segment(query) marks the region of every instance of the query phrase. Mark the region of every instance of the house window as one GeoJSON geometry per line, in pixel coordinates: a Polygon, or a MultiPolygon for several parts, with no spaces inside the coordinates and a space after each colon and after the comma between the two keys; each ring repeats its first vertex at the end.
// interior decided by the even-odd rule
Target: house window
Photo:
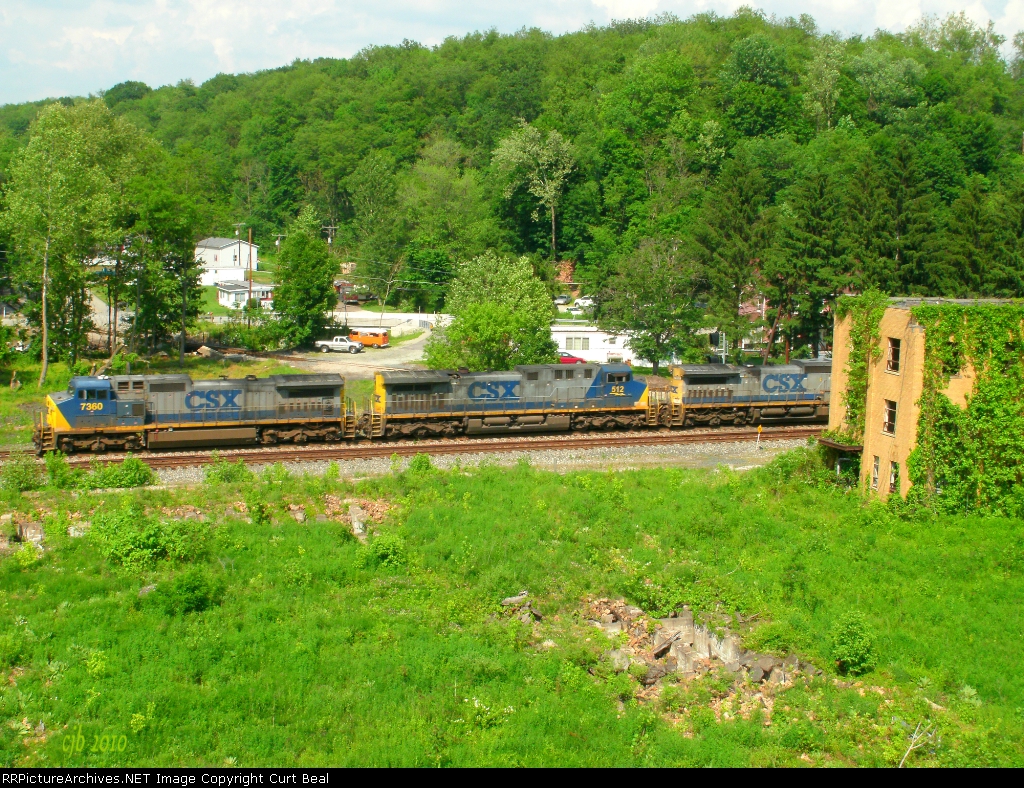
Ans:
{"type": "Polygon", "coordinates": [[[873,459],[871,482],[871,489],[878,489],[880,469],[880,458],[876,455],[873,459]]]}
{"type": "Polygon", "coordinates": [[[612,346],[616,345],[616,337],[612,336],[614,337],[609,337],[606,342],[607,345],[612,346]]]}
{"type": "Polygon", "coordinates": [[[890,462],[890,468],[889,491],[891,493],[898,493],[899,489],[899,464],[896,462],[890,462]]]}
{"type": "Polygon", "coordinates": [[[581,341],[582,341],[582,347],[578,349],[581,349],[587,351],[590,349],[589,344],[589,337],[583,337],[581,341]]]}
{"type": "Polygon", "coordinates": [[[884,400],[884,410],[883,433],[894,435],[896,426],[896,402],[888,400],[884,400]]]}
{"type": "Polygon", "coordinates": [[[900,354],[901,340],[889,337],[888,342],[887,364],[886,371],[894,373],[899,373],[900,367],[900,354]]]}
{"type": "Polygon", "coordinates": [[[218,261],[218,257],[215,253],[213,260],[216,263],[218,261]]]}

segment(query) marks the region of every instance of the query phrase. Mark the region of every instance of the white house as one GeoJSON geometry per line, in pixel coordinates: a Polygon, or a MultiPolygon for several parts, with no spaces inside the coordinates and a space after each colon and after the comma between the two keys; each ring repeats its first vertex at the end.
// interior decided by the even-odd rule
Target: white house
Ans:
{"type": "Polygon", "coordinates": [[[195,250],[196,258],[202,265],[203,270],[199,283],[204,286],[215,285],[219,282],[242,282],[246,280],[248,270],[258,270],[258,247],[238,238],[229,238],[211,237],[198,242],[195,250]]]}
{"type": "Polygon", "coordinates": [[[553,339],[556,343],[560,352],[567,352],[591,362],[602,363],[615,363],[644,364],[644,360],[637,358],[629,346],[627,336],[614,334],[602,331],[595,326],[582,323],[554,323],[551,329],[553,339]]]}
{"type": "MultiPolygon", "coordinates": [[[[218,302],[223,306],[234,309],[240,309],[244,307],[250,296],[250,283],[246,281],[228,281],[215,283],[218,293],[218,302]]],[[[273,293],[274,285],[252,282],[251,287],[251,297],[260,301],[261,307],[268,310],[273,308],[273,293]]]]}

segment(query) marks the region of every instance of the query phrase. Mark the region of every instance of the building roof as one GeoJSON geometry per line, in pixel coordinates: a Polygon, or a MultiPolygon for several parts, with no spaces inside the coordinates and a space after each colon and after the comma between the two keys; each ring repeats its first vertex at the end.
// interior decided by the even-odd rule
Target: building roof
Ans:
{"type": "MultiPolygon", "coordinates": [[[[240,292],[249,292],[249,282],[227,281],[221,282],[214,283],[218,290],[231,293],[240,292]]],[[[252,290],[273,290],[277,285],[252,282],[252,290]]]]}
{"type": "Polygon", "coordinates": [[[1019,299],[981,298],[968,298],[964,299],[936,297],[889,297],[889,308],[910,309],[918,306],[927,305],[937,306],[945,304],[954,304],[963,306],[996,305],[1019,303],[1019,299]]]}
{"type": "MultiPolygon", "coordinates": [[[[211,237],[199,241],[196,245],[197,249],[203,248],[220,250],[232,246],[240,244],[248,245],[248,241],[235,238],[211,237]]],[[[252,244],[253,248],[258,248],[257,244],[252,244]]]]}

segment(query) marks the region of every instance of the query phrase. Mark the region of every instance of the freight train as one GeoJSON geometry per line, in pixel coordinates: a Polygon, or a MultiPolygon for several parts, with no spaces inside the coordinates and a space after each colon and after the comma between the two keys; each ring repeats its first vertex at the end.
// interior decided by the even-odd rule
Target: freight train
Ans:
{"type": "Polygon", "coordinates": [[[219,446],[317,442],[390,438],[759,424],[828,422],[831,365],[829,361],[796,361],[786,366],[758,367],[717,364],[672,366],[670,383],[652,388],[625,364],[525,365],[508,372],[424,371],[383,371],[376,373],[372,400],[360,415],[345,394],[345,379],[337,374],[289,375],[194,381],[187,375],[73,377],[66,391],[50,394],[34,428],[34,442],[39,452],[202,448],[219,446]]]}

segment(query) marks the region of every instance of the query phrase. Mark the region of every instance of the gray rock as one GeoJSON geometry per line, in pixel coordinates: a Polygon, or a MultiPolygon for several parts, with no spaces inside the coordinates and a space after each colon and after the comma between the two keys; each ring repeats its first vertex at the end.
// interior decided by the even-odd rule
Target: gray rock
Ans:
{"type": "Polygon", "coordinates": [[[774,667],[769,675],[768,680],[773,683],[781,685],[785,683],[788,679],[787,675],[780,667],[774,667]]]}
{"type": "Polygon", "coordinates": [[[644,611],[638,607],[627,605],[624,612],[631,618],[635,618],[642,615],[644,611]]]}
{"type": "Polygon", "coordinates": [[[795,670],[799,665],[799,661],[797,655],[790,654],[784,659],[782,664],[784,669],[791,670],[795,670]]]}
{"type": "Polygon", "coordinates": [[[694,671],[697,657],[689,645],[677,641],[672,644],[669,653],[669,660],[674,659],[676,663],[676,668],[679,672],[690,673],[694,671]]]}
{"type": "Polygon", "coordinates": [[[70,538],[78,538],[83,537],[87,534],[91,527],[90,522],[79,522],[68,527],[67,531],[70,538]]]}
{"type": "Polygon", "coordinates": [[[512,606],[518,606],[524,603],[527,599],[529,595],[527,590],[524,589],[514,596],[508,597],[500,601],[501,606],[507,607],[512,606]]]}
{"type": "Polygon", "coordinates": [[[679,632],[667,632],[664,630],[659,630],[655,635],[653,650],[653,655],[657,658],[662,656],[669,651],[673,643],[679,639],[679,632]]]}
{"type": "Polygon", "coordinates": [[[614,613],[608,613],[601,616],[600,621],[603,623],[614,623],[617,619],[614,613]]]}
{"type": "Polygon", "coordinates": [[[42,525],[38,523],[19,523],[17,529],[19,540],[23,542],[30,542],[38,546],[44,541],[44,534],[42,525]]]}
{"type": "Polygon", "coordinates": [[[738,660],[742,668],[750,668],[755,664],[760,655],[752,651],[745,651],[738,660]]]}
{"type": "Polygon", "coordinates": [[[602,629],[609,638],[614,637],[623,631],[623,623],[617,621],[609,623],[595,622],[598,627],[602,629]]]}
{"type": "Polygon", "coordinates": [[[533,622],[533,618],[530,612],[528,611],[522,613],[519,617],[520,621],[525,624],[529,624],[533,622]]]}
{"type": "Polygon", "coordinates": [[[629,655],[619,649],[616,649],[606,652],[605,657],[611,662],[611,666],[616,673],[620,673],[627,670],[631,661],[629,655]]]}
{"type": "Polygon", "coordinates": [[[306,520],[306,515],[304,510],[297,510],[292,512],[293,517],[297,523],[304,523],[306,520]]]}
{"type": "Polygon", "coordinates": [[[6,514],[0,515],[0,526],[9,525],[13,524],[13,514],[9,513],[4,513],[6,514]]]}
{"type": "Polygon", "coordinates": [[[155,590],[157,586],[156,584],[148,584],[150,585],[143,586],[138,593],[138,597],[143,597],[147,595],[155,590]]]}
{"type": "Polygon", "coordinates": [[[752,682],[757,683],[761,682],[764,678],[764,672],[759,666],[755,665],[748,671],[748,676],[752,682]]]}
{"type": "Polygon", "coordinates": [[[769,674],[776,665],[778,661],[769,656],[760,656],[757,661],[757,666],[762,670],[765,675],[769,674]]]}
{"type": "Polygon", "coordinates": [[[365,543],[367,539],[366,529],[364,525],[368,516],[362,508],[356,504],[352,504],[349,508],[349,513],[353,535],[361,542],[365,543]]]}
{"type": "Polygon", "coordinates": [[[739,661],[733,661],[725,663],[725,668],[728,672],[732,673],[736,673],[740,672],[741,668],[739,661]]]}
{"type": "Polygon", "coordinates": [[[321,523],[328,522],[328,518],[326,514],[321,513],[316,515],[315,520],[316,522],[321,523]]]}

